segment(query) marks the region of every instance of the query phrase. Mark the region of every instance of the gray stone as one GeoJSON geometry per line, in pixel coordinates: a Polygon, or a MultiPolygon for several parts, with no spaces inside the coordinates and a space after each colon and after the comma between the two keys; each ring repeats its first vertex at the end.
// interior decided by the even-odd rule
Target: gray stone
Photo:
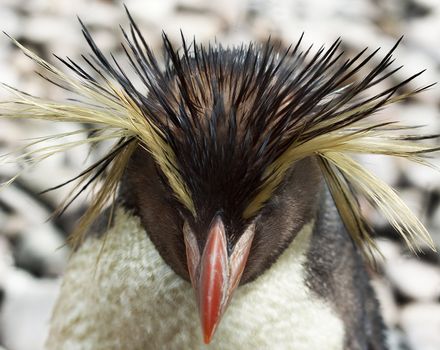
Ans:
{"type": "Polygon", "coordinates": [[[436,189],[440,189],[440,178],[439,174],[436,170],[419,164],[413,163],[405,162],[406,164],[402,164],[404,171],[405,175],[411,182],[413,184],[421,189],[431,191],[436,189]]]}
{"type": "Polygon", "coordinates": [[[84,23],[88,26],[100,27],[107,28],[113,31],[117,28],[117,25],[121,23],[125,18],[125,12],[122,6],[115,6],[109,3],[101,1],[90,1],[86,4],[84,3],[77,11],[78,15],[84,23]]]}
{"type": "Polygon", "coordinates": [[[371,283],[374,289],[380,304],[381,312],[385,322],[389,326],[393,326],[397,325],[399,318],[399,313],[398,308],[395,302],[391,284],[385,279],[374,278],[371,283]]]}
{"type": "Polygon", "coordinates": [[[414,303],[404,307],[401,313],[401,326],[407,335],[409,343],[412,349],[421,350],[438,350],[440,347],[440,304],[436,303],[414,303]]]}
{"type": "Polygon", "coordinates": [[[2,276],[6,276],[7,270],[13,265],[14,261],[13,259],[12,250],[8,241],[5,236],[1,235],[0,236],[0,289],[1,289],[4,283],[4,277],[2,276]]]}
{"type": "MultiPolygon", "coordinates": [[[[45,210],[34,200],[13,186],[11,186],[0,192],[0,198],[18,213],[19,213],[22,219],[18,224],[13,225],[6,220],[5,227],[10,230],[9,235],[15,235],[17,244],[14,252],[17,264],[37,274],[44,275],[57,275],[61,274],[66,263],[69,252],[67,247],[63,246],[65,242],[60,232],[51,223],[46,221],[50,214],[45,210]],[[12,232],[13,227],[21,231],[12,232]]],[[[17,216],[11,216],[12,220],[17,216]]]]}
{"type": "Polygon", "coordinates": [[[147,24],[150,26],[154,25],[158,28],[162,29],[163,24],[166,19],[170,18],[174,18],[172,12],[175,6],[175,2],[171,0],[155,1],[132,0],[128,0],[124,2],[136,20],[142,23],[147,24]]]}
{"type": "Polygon", "coordinates": [[[26,231],[21,234],[16,246],[15,253],[16,263],[21,267],[38,275],[47,276],[60,276],[64,270],[69,254],[68,248],[64,246],[65,242],[61,235],[54,228],[52,224],[48,223],[44,223],[34,227],[28,227],[26,231]]]}
{"type": "Polygon", "coordinates": [[[434,56],[434,58],[440,58],[440,39],[438,35],[436,35],[440,30],[440,12],[430,16],[419,20],[412,21],[408,23],[408,40],[410,40],[416,45],[423,50],[426,50],[427,53],[434,56]]]}
{"type": "Polygon", "coordinates": [[[396,185],[400,175],[396,165],[396,159],[385,156],[367,154],[363,154],[357,156],[362,165],[366,168],[372,173],[388,184],[392,186],[396,185]]]}
{"type": "Polygon", "coordinates": [[[385,268],[386,275],[394,286],[403,294],[406,296],[416,300],[431,301],[438,299],[440,296],[440,268],[413,258],[402,257],[397,259],[387,261],[385,268]]]}
{"type": "Polygon", "coordinates": [[[23,36],[27,39],[36,43],[49,44],[59,41],[73,45],[78,46],[83,44],[83,39],[78,29],[79,27],[75,21],[75,17],[71,16],[64,18],[60,16],[56,16],[45,14],[44,15],[32,16],[25,21],[22,29],[23,31],[23,36]]]}
{"type": "Polygon", "coordinates": [[[437,205],[437,206],[433,213],[432,214],[430,223],[429,227],[429,231],[438,249],[440,249],[440,205],[437,205]]]}
{"type": "Polygon", "coordinates": [[[37,202],[25,192],[21,190],[14,186],[10,186],[5,188],[0,191],[0,199],[7,205],[16,213],[20,214],[26,222],[27,224],[32,226],[43,222],[47,219],[50,213],[46,210],[37,202]]]}
{"type": "Polygon", "coordinates": [[[199,42],[213,41],[217,33],[221,32],[222,26],[222,21],[217,17],[212,15],[210,16],[197,16],[186,14],[180,14],[180,15],[167,18],[162,22],[162,27],[167,34],[173,41],[178,42],[180,41],[180,29],[190,41],[195,36],[199,42]]]}
{"type": "Polygon", "coordinates": [[[400,259],[401,255],[401,246],[397,243],[388,239],[382,238],[377,238],[376,240],[376,244],[380,253],[380,255],[376,256],[377,259],[379,263],[385,264],[389,261],[393,260],[400,259]]]}
{"type": "Polygon", "coordinates": [[[389,350],[408,350],[407,340],[405,335],[402,331],[397,328],[390,328],[386,333],[387,343],[389,347],[389,350]]]}
{"type": "Polygon", "coordinates": [[[411,212],[415,214],[418,219],[423,222],[426,222],[426,217],[427,213],[426,202],[427,199],[424,197],[422,192],[418,189],[414,187],[415,188],[408,188],[399,191],[399,196],[408,207],[411,211],[411,212]]]}
{"type": "Polygon", "coordinates": [[[21,33],[23,19],[21,17],[18,13],[10,8],[3,7],[0,13],[0,17],[1,29],[8,34],[13,37],[18,37],[21,33]]]}
{"type": "Polygon", "coordinates": [[[28,274],[16,269],[10,269],[7,274],[2,276],[4,280],[3,289],[5,294],[3,305],[0,312],[0,337],[5,347],[11,350],[38,350],[43,349],[44,342],[46,337],[51,313],[59,288],[59,284],[57,280],[51,280],[37,279],[33,278],[28,274]]]}

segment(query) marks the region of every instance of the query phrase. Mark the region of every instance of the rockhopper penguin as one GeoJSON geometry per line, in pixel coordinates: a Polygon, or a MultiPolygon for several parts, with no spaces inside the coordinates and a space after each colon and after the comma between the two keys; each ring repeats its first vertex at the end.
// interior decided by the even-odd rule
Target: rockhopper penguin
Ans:
{"type": "Polygon", "coordinates": [[[114,139],[115,145],[104,157],[71,180],[80,182],[62,209],[89,187],[99,183],[90,208],[70,238],[74,248],[51,322],[47,349],[274,349],[317,350],[328,349],[373,350],[386,349],[385,331],[365,265],[375,247],[360,208],[360,200],[379,209],[411,247],[420,239],[432,245],[427,231],[392,190],[350,157],[354,154],[370,153],[395,156],[426,164],[425,156],[438,149],[422,143],[436,136],[417,136],[413,127],[390,120],[378,120],[371,115],[389,104],[403,100],[427,88],[411,89],[408,85],[418,74],[384,89],[383,84],[400,68],[392,68],[394,47],[376,64],[367,69],[378,53],[365,50],[345,61],[337,39],[328,49],[303,49],[302,38],[287,50],[269,40],[264,44],[250,44],[228,48],[218,44],[206,46],[182,40],[178,49],[163,34],[164,56],[160,60],[152,53],[131,16],[129,31],[122,30],[126,56],[132,71],[125,71],[117,60],[102,53],[82,23],[83,33],[92,51],[80,63],[57,57],[70,72],[62,71],[14,41],[44,72],[43,77],[76,96],[64,102],[45,100],[6,86],[15,97],[0,106],[3,118],[30,118],[92,125],[89,137],[72,143],[63,139],[73,133],[50,136],[58,144],[24,149],[17,159],[30,159],[33,163],[82,143],[94,144],[114,139]]]}

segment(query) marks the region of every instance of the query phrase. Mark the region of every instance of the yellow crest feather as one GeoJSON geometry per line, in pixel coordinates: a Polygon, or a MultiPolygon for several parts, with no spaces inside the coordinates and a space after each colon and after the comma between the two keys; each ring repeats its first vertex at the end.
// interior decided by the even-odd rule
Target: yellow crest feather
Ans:
{"type": "MultiPolygon", "coordinates": [[[[344,222],[354,241],[367,250],[375,247],[362,216],[358,198],[363,197],[380,210],[413,250],[420,239],[434,247],[427,231],[392,189],[355,162],[349,155],[367,153],[401,157],[420,164],[430,165],[425,156],[439,149],[423,145],[416,137],[411,136],[412,127],[391,123],[378,124],[369,120],[368,116],[386,105],[403,100],[422,90],[398,93],[398,89],[419,74],[371,97],[363,97],[359,94],[390,76],[384,71],[391,65],[393,48],[359,85],[348,82],[374,54],[359,62],[363,52],[331,74],[329,72],[339,57],[333,57],[341,41],[336,41],[328,51],[321,50],[316,56],[316,65],[304,65],[306,54],[295,52],[294,60],[280,58],[272,53],[273,48],[269,44],[262,55],[251,44],[248,50],[237,51],[242,61],[229,60],[228,67],[217,66],[218,57],[213,55],[210,62],[206,62],[207,51],[199,47],[199,59],[191,61],[185,41],[182,61],[165,36],[164,43],[169,54],[170,69],[163,75],[154,57],[145,44],[135,24],[131,21],[132,42],[123,31],[129,49],[126,56],[146,87],[152,90],[158,100],[162,99],[162,116],[156,116],[155,103],[144,103],[150,91],[144,93],[136,89],[115,60],[113,65],[102,55],[85,27],[83,32],[96,58],[93,62],[85,61],[99,76],[99,82],[70,60],[60,60],[76,74],[68,75],[45,61],[13,39],[11,39],[25,54],[44,69],[46,79],[80,97],[83,103],[70,101],[62,103],[38,98],[4,85],[14,97],[12,101],[0,102],[0,116],[15,119],[35,119],[92,124],[94,133],[87,139],[70,142],[61,142],[69,133],[55,135],[32,142],[31,146],[43,145],[38,149],[23,147],[15,161],[25,161],[30,158],[34,164],[55,154],[86,143],[93,144],[108,140],[117,140],[116,144],[103,159],[81,173],[77,178],[80,184],[87,187],[96,176],[104,180],[72,241],[80,243],[84,232],[114,195],[130,157],[137,147],[144,147],[152,156],[166,178],[175,196],[195,217],[197,213],[189,184],[196,177],[183,179],[181,170],[187,164],[176,156],[180,149],[171,140],[179,140],[179,133],[173,134],[169,130],[180,129],[192,141],[197,138],[201,142],[187,143],[187,161],[191,159],[191,153],[196,147],[200,158],[205,158],[204,147],[208,144],[223,157],[231,150],[218,141],[219,135],[232,142],[226,146],[248,143],[248,148],[240,154],[248,155],[265,154],[264,163],[255,158],[258,180],[246,172],[238,173],[251,180],[246,185],[257,183],[258,190],[246,188],[253,198],[241,197],[243,219],[248,220],[257,215],[284,179],[286,174],[295,162],[306,157],[317,157],[323,174],[344,222]],[[244,114],[239,118],[217,126],[208,115],[215,106],[219,111],[244,114]],[[242,76],[234,70],[239,63],[247,66],[248,74],[242,76]],[[232,87],[222,96],[216,89],[219,85],[232,87]],[[267,139],[247,132],[252,129],[253,133],[267,132],[271,136],[267,139]],[[297,65],[298,77],[292,67],[282,67],[289,62],[297,65]],[[43,140],[59,140],[55,145],[45,146],[43,140]],[[226,77],[226,72],[234,72],[240,78],[226,77]],[[170,87],[155,86],[159,82],[169,82],[170,87]],[[272,103],[273,110],[266,111],[266,102],[272,103]],[[256,69],[254,65],[262,62],[268,65],[256,69]],[[324,72],[329,73],[325,80],[318,79],[324,72]],[[204,133],[210,134],[208,138],[198,137],[204,133]],[[175,74],[171,82],[166,75],[175,74]],[[208,98],[203,99],[206,85],[208,98]],[[322,116],[315,111],[327,111],[322,116]],[[409,136],[402,136],[401,132],[409,132],[409,136]],[[277,129],[281,135],[270,132],[277,129]],[[265,130],[257,129],[262,124],[265,130]]],[[[210,167],[214,162],[206,157],[204,166],[210,167]]],[[[72,192],[66,203],[76,197],[76,192],[72,192]]],[[[3,185],[8,185],[17,178],[18,174],[3,185]]],[[[71,134],[83,132],[79,129],[71,134]]],[[[217,164],[216,170],[223,168],[217,164]]]]}

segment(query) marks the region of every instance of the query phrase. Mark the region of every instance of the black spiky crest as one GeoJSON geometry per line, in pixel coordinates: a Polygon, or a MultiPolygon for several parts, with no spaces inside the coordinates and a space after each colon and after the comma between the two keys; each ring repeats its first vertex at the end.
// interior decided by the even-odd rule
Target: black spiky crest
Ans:
{"type": "MultiPolygon", "coordinates": [[[[100,162],[80,174],[87,186],[111,166],[109,182],[101,191],[100,202],[92,206],[92,215],[85,221],[88,225],[115,189],[127,161],[138,142],[146,147],[153,156],[177,199],[194,217],[210,215],[221,209],[232,220],[248,220],[256,215],[282,181],[286,172],[295,161],[311,155],[318,156],[325,176],[342,217],[353,237],[360,244],[371,243],[357,200],[358,196],[364,196],[380,208],[406,239],[420,236],[429,241],[426,231],[414,216],[404,218],[408,213],[406,206],[383,184],[344,154],[350,152],[398,155],[421,163],[423,154],[437,150],[417,144],[417,139],[388,137],[389,133],[403,128],[390,127],[391,122],[378,124],[369,120],[369,116],[387,104],[406,98],[424,89],[401,93],[398,91],[421,73],[373,94],[368,93],[401,68],[389,69],[393,61],[392,55],[400,40],[373,69],[355,79],[377,54],[378,50],[366,55],[365,49],[351,59],[345,61],[339,49],[341,41],[337,40],[327,49],[322,47],[313,53],[311,48],[301,50],[302,35],[295,46],[284,50],[269,40],[264,45],[252,44],[227,49],[218,44],[206,47],[193,41],[190,45],[182,38],[182,49],[175,49],[168,38],[163,34],[165,66],[161,64],[146,43],[129,12],[130,32],[122,30],[125,40],[123,48],[140,85],[133,81],[112,55],[110,60],[100,50],[81,21],[83,32],[93,54],[83,58],[88,69],[68,59],[58,59],[74,72],[74,77],[65,75],[18,44],[26,53],[46,70],[48,80],[89,100],[92,104],[80,106],[35,102],[34,98],[13,89],[19,98],[14,111],[3,114],[9,117],[27,117],[66,121],[94,122],[103,125],[100,135],[112,130],[109,138],[120,138],[119,144],[100,162]],[[355,170],[359,172],[355,178],[349,174],[355,170]],[[364,184],[374,188],[365,191],[364,184]],[[382,191],[382,198],[376,194],[382,191]]],[[[102,136],[96,142],[106,138],[102,136]]]]}

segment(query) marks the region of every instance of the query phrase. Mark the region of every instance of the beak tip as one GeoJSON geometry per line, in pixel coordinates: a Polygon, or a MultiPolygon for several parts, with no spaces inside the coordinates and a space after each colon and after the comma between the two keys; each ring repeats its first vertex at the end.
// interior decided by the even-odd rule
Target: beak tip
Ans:
{"type": "Polygon", "coordinates": [[[203,339],[205,344],[209,344],[211,341],[215,332],[215,325],[214,325],[210,327],[203,328],[203,339]]]}
{"type": "Polygon", "coordinates": [[[204,334],[204,344],[208,345],[211,341],[211,338],[213,338],[209,335],[204,334]]]}

